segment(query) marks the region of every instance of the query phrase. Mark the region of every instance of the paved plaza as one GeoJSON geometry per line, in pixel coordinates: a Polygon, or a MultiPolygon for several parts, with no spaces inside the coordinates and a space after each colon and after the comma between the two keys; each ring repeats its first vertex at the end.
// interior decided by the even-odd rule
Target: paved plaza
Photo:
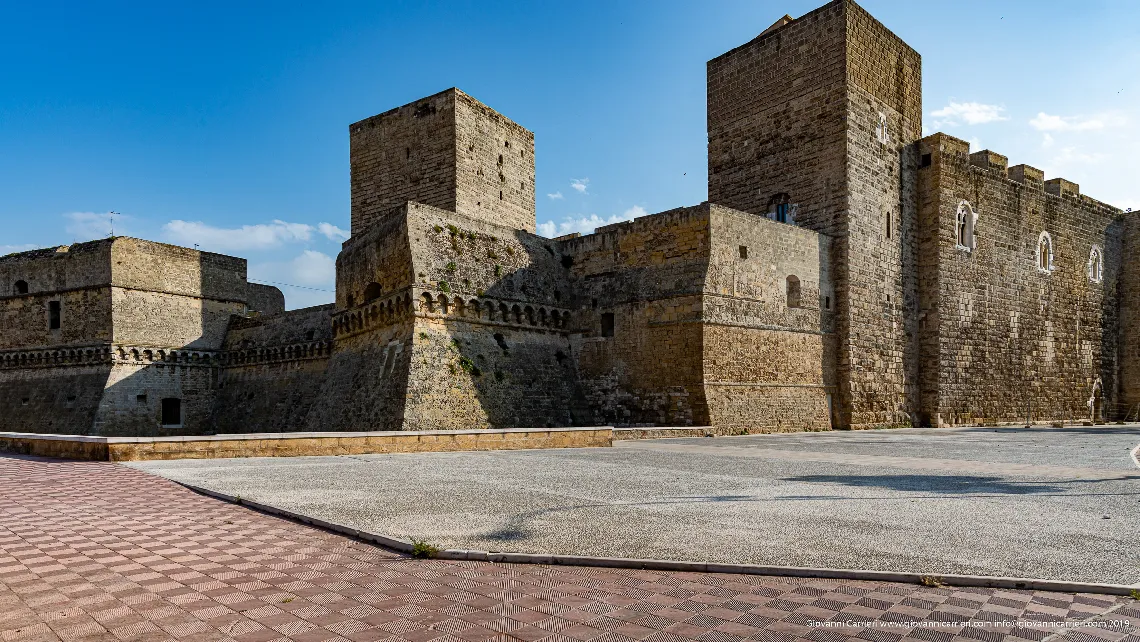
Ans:
{"type": "Polygon", "coordinates": [[[959,573],[1131,584],[1140,582],[1140,471],[1129,452],[1140,443],[1140,426],[1098,426],[1062,428],[911,429],[616,442],[615,448],[349,456],[304,458],[143,462],[134,466],[174,479],[381,534],[426,540],[438,546],[509,552],[550,553],[906,571],[937,574],[959,573]]]}
{"type": "Polygon", "coordinates": [[[692,642],[791,641],[942,642],[963,638],[991,642],[1004,639],[1109,642],[1137,639],[1140,605],[1126,597],[968,588],[958,589],[888,583],[421,560],[199,495],[168,481],[121,465],[0,456],[0,641],[296,641],[483,642],[692,642]],[[813,622],[845,623],[835,628],[813,627],[813,622]],[[914,621],[938,624],[930,628],[914,627],[914,621]]]}

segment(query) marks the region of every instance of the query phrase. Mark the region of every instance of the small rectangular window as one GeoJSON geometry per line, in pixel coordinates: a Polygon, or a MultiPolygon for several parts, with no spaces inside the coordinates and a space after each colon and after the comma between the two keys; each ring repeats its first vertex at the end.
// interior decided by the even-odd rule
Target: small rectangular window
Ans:
{"type": "Polygon", "coordinates": [[[61,301],[49,301],[49,329],[55,330],[61,328],[61,301]]]}
{"type": "Polygon", "coordinates": [[[776,222],[787,223],[787,218],[789,207],[790,206],[786,203],[776,205],[776,222]]]}
{"type": "Polygon", "coordinates": [[[615,333],[615,319],[613,313],[603,313],[601,316],[601,331],[603,337],[613,337],[615,333]]]}
{"type": "Polygon", "coordinates": [[[741,259],[748,259],[748,247],[741,245],[743,246],[739,246],[739,255],[741,259]]]}
{"type": "Polygon", "coordinates": [[[146,405],[148,400],[147,395],[145,394],[137,394],[136,397],[136,403],[139,405],[146,405]]]}
{"type": "Polygon", "coordinates": [[[932,163],[932,155],[928,153],[921,155],[920,166],[922,168],[929,167],[932,163]]]}
{"type": "Polygon", "coordinates": [[[161,424],[164,426],[176,426],[181,425],[182,421],[181,414],[181,400],[177,398],[164,398],[161,402],[161,424]]]}

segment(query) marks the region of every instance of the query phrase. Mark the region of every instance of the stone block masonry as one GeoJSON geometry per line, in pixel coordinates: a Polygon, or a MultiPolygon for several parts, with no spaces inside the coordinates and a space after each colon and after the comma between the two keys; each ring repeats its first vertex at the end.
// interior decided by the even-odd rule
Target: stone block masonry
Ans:
{"type": "Polygon", "coordinates": [[[454,87],[349,126],[351,234],[338,256],[335,304],[286,313],[278,290],[247,282],[244,260],[122,237],[0,257],[0,429],[22,432],[149,436],[296,431],[422,431],[613,425],[631,428],[700,426],[715,434],[901,426],[1140,419],[1140,240],[1135,216],[1082,195],[1078,185],[940,133],[922,138],[921,58],[918,53],[851,0],[836,0],[798,18],[785,16],[752,40],[708,62],[708,201],[556,239],[536,235],[534,134],[454,87]]]}

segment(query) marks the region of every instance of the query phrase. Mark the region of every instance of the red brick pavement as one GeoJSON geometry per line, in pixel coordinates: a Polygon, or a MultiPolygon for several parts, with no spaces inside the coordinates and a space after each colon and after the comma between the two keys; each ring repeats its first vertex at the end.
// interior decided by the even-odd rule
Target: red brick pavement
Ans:
{"type": "Polygon", "coordinates": [[[1003,638],[1034,640],[1065,638],[1074,642],[1139,640],[1140,604],[1127,598],[1002,590],[936,588],[889,583],[421,560],[195,494],[167,480],[114,464],[0,456],[0,641],[61,640],[232,640],[244,642],[331,640],[409,642],[480,642],[487,640],[562,642],[737,642],[741,640],[837,642],[851,638],[873,642],[946,642],[956,638],[995,642],[1003,638]],[[882,628],[873,623],[984,621],[1015,621],[1125,620],[1124,626],[1056,631],[1030,626],[882,628]],[[811,629],[812,621],[856,621],[865,625],[811,629]]]}

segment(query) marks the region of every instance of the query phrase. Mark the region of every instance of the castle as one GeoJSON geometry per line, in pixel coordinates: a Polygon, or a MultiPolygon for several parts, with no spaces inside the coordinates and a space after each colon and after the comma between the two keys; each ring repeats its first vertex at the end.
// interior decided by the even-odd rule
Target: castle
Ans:
{"type": "Polygon", "coordinates": [[[553,240],[536,235],[534,134],[455,88],[350,125],[351,234],[337,259],[336,304],[286,312],[279,290],[247,282],[242,259],[121,237],[0,257],[0,431],[114,436],[295,431],[401,430],[592,425],[709,426],[726,433],[896,426],[1124,419],[1140,401],[1140,251],[1136,217],[1080,194],[1077,185],[1026,165],[1007,166],[1006,157],[944,134],[921,135],[921,59],[917,53],[851,0],[837,0],[799,18],[785,17],[754,39],[708,62],[708,201],[553,240]]]}

